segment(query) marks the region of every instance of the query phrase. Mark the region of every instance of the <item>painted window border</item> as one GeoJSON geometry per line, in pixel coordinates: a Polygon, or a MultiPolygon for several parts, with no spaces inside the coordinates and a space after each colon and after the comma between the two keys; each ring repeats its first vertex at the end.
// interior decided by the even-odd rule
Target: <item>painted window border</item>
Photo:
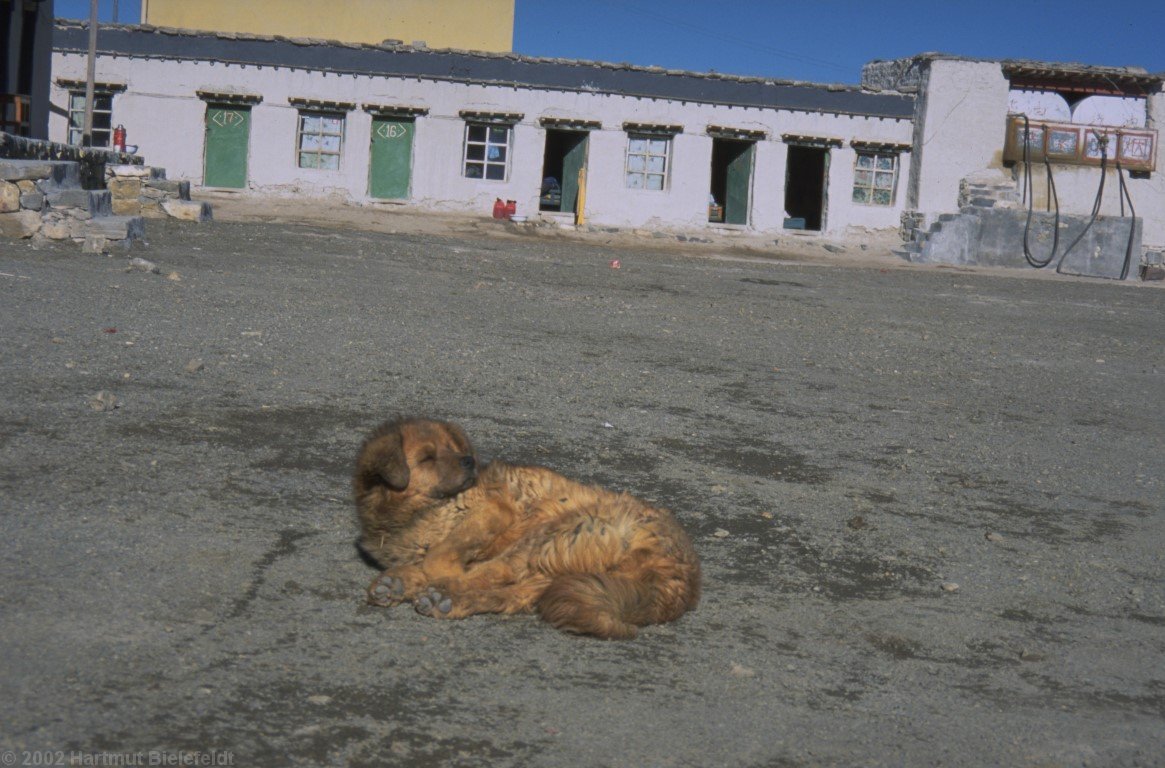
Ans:
{"type": "Polygon", "coordinates": [[[854,174],[851,199],[854,204],[876,207],[893,207],[895,203],[900,164],[900,152],[874,149],[855,149],[854,174]],[[889,160],[892,166],[888,169],[878,167],[881,159],[889,160]],[[889,185],[878,184],[889,175],[889,185]],[[885,193],[884,200],[879,200],[879,193],[885,193]],[[863,165],[863,160],[869,158],[869,165],[863,165]]]}
{"type": "MultiPolygon", "coordinates": [[[[668,192],[671,172],[674,135],[630,130],[627,133],[627,141],[625,155],[624,182],[627,189],[649,192],[668,192]],[[635,141],[655,142],[664,142],[664,149],[663,153],[647,151],[641,152],[633,151],[635,141]],[[652,158],[662,158],[663,169],[652,168],[652,158]],[[660,177],[660,185],[657,189],[650,186],[649,179],[653,177],[660,177]],[[636,177],[642,181],[637,185],[631,181],[636,177]],[[641,162],[637,161],[641,157],[641,162]]],[[[651,150],[650,144],[645,148],[651,150]]]]}
{"type": "Polygon", "coordinates": [[[297,112],[297,130],[295,148],[295,164],[298,169],[338,172],[342,167],[346,129],[347,113],[329,110],[300,108],[297,112]],[[321,120],[330,118],[339,121],[338,131],[325,131],[321,122],[319,129],[308,131],[304,130],[308,121],[314,119],[321,120]],[[325,167],[320,164],[321,159],[335,157],[335,167],[325,167]],[[305,157],[315,156],[315,164],[304,164],[305,157]],[[324,144],[332,144],[327,140],[333,137],[337,139],[334,149],[324,144]],[[311,147],[306,146],[305,139],[316,145],[311,147]]]}
{"type": "MultiPolygon", "coordinates": [[[[95,88],[94,96],[92,147],[112,147],[113,119],[113,98],[119,89],[95,88]],[[98,115],[108,115],[108,127],[98,127],[98,115]],[[99,105],[103,99],[108,99],[108,109],[98,109],[99,105]]],[[[84,128],[85,98],[85,90],[68,89],[67,94],[68,99],[66,143],[73,146],[82,146],[84,128]],[[74,109],[75,100],[80,100],[80,109],[74,109]]]]}
{"type": "Polygon", "coordinates": [[[495,122],[466,120],[463,133],[463,147],[461,173],[463,178],[479,181],[508,182],[513,141],[513,126],[495,122]],[[498,141],[496,132],[501,132],[504,140],[498,141]]]}

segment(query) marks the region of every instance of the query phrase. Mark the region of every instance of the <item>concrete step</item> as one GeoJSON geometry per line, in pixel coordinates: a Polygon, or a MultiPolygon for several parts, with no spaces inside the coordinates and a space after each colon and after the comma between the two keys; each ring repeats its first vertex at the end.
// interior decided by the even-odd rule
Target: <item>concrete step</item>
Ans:
{"type": "Polygon", "coordinates": [[[38,188],[45,192],[60,189],[75,189],[80,187],[80,165],[72,161],[33,160],[15,159],[0,159],[0,180],[11,181],[29,180],[35,182],[38,188]]]}
{"type": "Polygon", "coordinates": [[[107,215],[92,218],[85,227],[86,236],[98,236],[108,240],[140,240],[144,235],[144,222],[141,216],[118,216],[107,215]]]}
{"type": "Polygon", "coordinates": [[[175,197],[181,200],[190,200],[190,182],[185,180],[156,179],[142,183],[141,196],[147,198],[162,199],[175,197]]]}
{"type": "Polygon", "coordinates": [[[62,189],[45,194],[50,207],[59,209],[74,208],[85,212],[94,217],[111,215],[112,211],[112,198],[109,192],[104,190],[62,189]]]}
{"type": "Polygon", "coordinates": [[[120,165],[107,164],[105,174],[107,179],[112,178],[136,178],[144,181],[149,180],[166,180],[166,172],[164,168],[151,166],[126,164],[120,165]]]}

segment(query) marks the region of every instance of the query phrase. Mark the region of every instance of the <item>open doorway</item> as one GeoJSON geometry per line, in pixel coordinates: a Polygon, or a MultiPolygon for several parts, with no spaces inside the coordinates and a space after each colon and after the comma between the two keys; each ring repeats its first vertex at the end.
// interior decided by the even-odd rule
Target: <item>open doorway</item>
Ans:
{"type": "Polygon", "coordinates": [[[589,133],[581,130],[548,129],[546,135],[540,201],[540,211],[574,212],[578,201],[580,171],[585,167],[589,133]]]}
{"type": "Polygon", "coordinates": [[[749,221],[749,207],[755,142],[751,141],[719,138],[713,138],[712,149],[711,176],[708,222],[746,225],[749,221]]]}
{"type": "Polygon", "coordinates": [[[790,144],[788,148],[785,193],[785,207],[786,213],[785,228],[821,231],[824,227],[827,188],[828,148],[790,144]]]}

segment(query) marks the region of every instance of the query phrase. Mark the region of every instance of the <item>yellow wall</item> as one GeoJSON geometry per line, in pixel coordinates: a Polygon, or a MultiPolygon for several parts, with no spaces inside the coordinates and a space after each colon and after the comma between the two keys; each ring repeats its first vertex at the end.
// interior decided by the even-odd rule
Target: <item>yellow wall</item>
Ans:
{"type": "Polygon", "coordinates": [[[378,44],[387,38],[406,42],[423,41],[432,48],[459,48],[489,51],[512,51],[515,0],[319,0],[142,0],[142,24],[214,31],[331,39],[348,42],[378,44]]]}

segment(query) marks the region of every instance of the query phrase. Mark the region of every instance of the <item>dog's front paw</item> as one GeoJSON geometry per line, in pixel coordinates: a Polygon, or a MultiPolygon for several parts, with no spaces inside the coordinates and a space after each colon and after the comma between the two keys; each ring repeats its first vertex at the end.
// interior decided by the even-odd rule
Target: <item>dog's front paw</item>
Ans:
{"type": "Polygon", "coordinates": [[[370,585],[367,590],[367,600],[370,604],[383,607],[389,607],[397,605],[405,600],[405,585],[402,579],[388,572],[379,575],[370,585]]]}
{"type": "Polygon", "coordinates": [[[453,602],[451,597],[434,588],[430,587],[419,595],[414,602],[415,609],[420,614],[434,618],[449,618],[453,608],[453,602]]]}

